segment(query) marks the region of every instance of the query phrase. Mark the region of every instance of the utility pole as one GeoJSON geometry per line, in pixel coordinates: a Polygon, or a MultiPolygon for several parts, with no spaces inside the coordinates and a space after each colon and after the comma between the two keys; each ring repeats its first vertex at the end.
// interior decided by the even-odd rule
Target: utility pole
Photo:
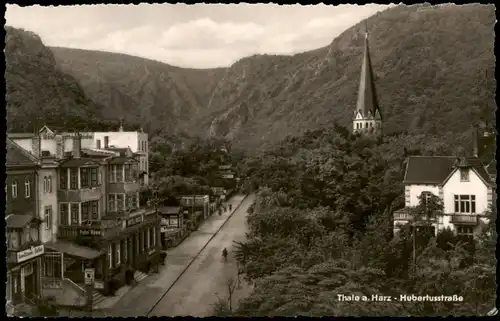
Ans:
{"type": "Polygon", "coordinates": [[[84,272],[85,274],[85,280],[87,299],[87,306],[88,310],[90,313],[90,315],[92,315],[93,305],[93,290],[94,286],[95,270],[93,267],[91,262],[86,263],[86,268],[84,272]]]}

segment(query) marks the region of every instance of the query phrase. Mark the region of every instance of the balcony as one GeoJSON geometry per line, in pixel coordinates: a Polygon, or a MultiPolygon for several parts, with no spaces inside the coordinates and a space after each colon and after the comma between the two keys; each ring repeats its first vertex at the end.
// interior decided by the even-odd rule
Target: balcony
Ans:
{"type": "Polygon", "coordinates": [[[412,213],[411,209],[410,209],[405,208],[394,212],[394,220],[397,221],[414,221],[414,219],[416,223],[432,223],[437,221],[437,217],[436,214],[431,214],[427,215],[417,214],[415,219],[415,215],[416,214],[412,213]]]}
{"type": "Polygon", "coordinates": [[[61,202],[83,202],[97,199],[101,197],[102,189],[102,185],[97,187],[89,188],[85,189],[71,190],[67,190],[59,189],[57,193],[58,199],[61,202]]]}
{"type": "Polygon", "coordinates": [[[139,180],[135,180],[137,181],[121,182],[109,182],[108,185],[108,193],[124,193],[137,192],[141,189],[141,184],[139,180]]]}
{"type": "Polygon", "coordinates": [[[24,262],[39,256],[44,253],[44,245],[39,241],[34,241],[32,242],[28,242],[17,248],[7,248],[7,263],[16,264],[24,262]]]}
{"type": "Polygon", "coordinates": [[[454,224],[471,225],[477,225],[478,223],[478,216],[475,214],[454,214],[450,216],[452,217],[451,218],[450,222],[454,224]]]}
{"type": "Polygon", "coordinates": [[[58,238],[63,239],[73,239],[77,237],[94,237],[109,239],[113,238],[132,227],[136,228],[141,226],[144,223],[149,223],[157,219],[159,224],[159,219],[156,214],[154,210],[139,209],[129,213],[122,212],[119,216],[108,215],[107,219],[92,222],[88,225],[60,225],[58,231],[58,238]]]}
{"type": "Polygon", "coordinates": [[[75,225],[60,225],[58,229],[58,238],[63,239],[73,239],[77,237],[96,237],[111,238],[116,235],[120,233],[123,228],[123,223],[120,221],[113,221],[111,224],[105,221],[101,221],[94,224],[91,224],[87,226],[75,225]]]}

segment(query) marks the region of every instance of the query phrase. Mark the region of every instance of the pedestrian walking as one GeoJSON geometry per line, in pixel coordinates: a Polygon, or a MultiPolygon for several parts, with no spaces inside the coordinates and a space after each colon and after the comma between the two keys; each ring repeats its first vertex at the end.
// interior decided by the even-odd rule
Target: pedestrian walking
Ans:
{"type": "Polygon", "coordinates": [[[232,208],[232,204],[229,204],[229,209],[231,212],[232,208]]]}

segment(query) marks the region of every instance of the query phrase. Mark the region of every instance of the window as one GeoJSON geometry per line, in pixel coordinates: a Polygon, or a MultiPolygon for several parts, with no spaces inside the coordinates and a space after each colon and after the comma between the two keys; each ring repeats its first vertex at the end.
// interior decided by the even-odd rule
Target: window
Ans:
{"type": "Polygon", "coordinates": [[[44,211],[44,217],[46,224],[45,228],[47,229],[45,230],[50,230],[52,227],[52,207],[50,204],[49,206],[45,206],[44,211]]]}
{"type": "Polygon", "coordinates": [[[70,168],[70,189],[74,190],[78,189],[78,168],[70,168]]]}
{"type": "Polygon", "coordinates": [[[48,190],[48,181],[47,176],[44,176],[43,181],[43,191],[45,194],[48,190]]]}
{"type": "Polygon", "coordinates": [[[99,185],[98,174],[98,168],[90,168],[90,172],[91,186],[93,187],[97,187],[99,185]]]}
{"type": "Polygon", "coordinates": [[[473,236],[474,231],[473,227],[465,226],[458,226],[457,229],[457,235],[460,235],[473,236]]]}
{"type": "Polygon", "coordinates": [[[52,177],[50,176],[48,176],[47,181],[47,186],[48,184],[47,189],[48,193],[52,193],[52,177]]]}
{"type": "Polygon", "coordinates": [[[116,266],[119,266],[121,263],[121,257],[120,244],[119,242],[115,244],[116,254],[116,266]]]}
{"type": "Polygon", "coordinates": [[[138,193],[133,193],[130,195],[131,203],[131,207],[134,209],[138,208],[137,204],[139,203],[137,201],[138,197],[138,193]]]}
{"type": "Polygon", "coordinates": [[[134,238],[136,242],[135,241],[136,249],[136,253],[140,253],[140,233],[136,234],[135,238],[134,238]]]}
{"type": "Polygon", "coordinates": [[[117,165],[115,166],[116,176],[116,182],[123,182],[123,165],[117,165]]]}
{"type": "Polygon", "coordinates": [[[81,210],[82,222],[84,222],[90,220],[90,202],[84,202],[82,203],[81,204],[81,210]]]}
{"type": "Polygon", "coordinates": [[[147,232],[143,231],[139,234],[141,235],[142,245],[142,251],[143,253],[146,249],[146,233],[147,232]]]}
{"type": "Polygon", "coordinates": [[[108,247],[108,256],[109,268],[113,268],[112,251],[112,246],[111,243],[108,247]]]}
{"type": "Polygon", "coordinates": [[[17,249],[20,245],[20,236],[18,231],[16,230],[10,230],[8,231],[7,240],[7,248],[17,249]]]}
{"type": "Polygon", "coordinates": [[[99,218],[99,202],[98,200],[94,200],[90,202],[91,204],[91,219],[94,220],[98,220],[99,218]]]}
{"type": "Polygon", "coordinates": [[[154,247],[155,245],[154,239],[155,233],[154,234],[155,230],[154,227],[152,227],[148,230],[149,238],[149,244],[150,248],[154,247]]]}
{"type": "Polygon", "coordinates": [[[153,242],[152,240],[153,247],[156,246],[156,227],[153,227],[152,230],[152,236],[153,242]]]}
{"type": "Polygon", "coordinates": [[[117,212],[124,211],[124,194],[116,194],[117,210],[117,212]]]}
{"type": "Polygon", "coordinates": [[[30,198],[31,194],[30,191],[31,193],[30,186],[31,188],[31,183],[29,179],[27,177],[25,180],[25,198],[30,198]]]}
{"type": "Polygon", "coordinates": [[[135,162],[132,166],[132,180],[137,180],[138,176],[138,164],[136,163],[135,162]]]}
{"type": "Polygon", "coordinates": [[[108,169],[108,182],[112,183],[113,182],[115,181],[115,176],[114,167],[113,165],[109,165],[107,169],[108,169]]]}
{"type": "Polygon", "coordinates": [[[97,149],[101,149],[101,140],[97,139],[99,140],[96,140],[96,147],[97,149]]]}
{"type": "Polygon", "coordinates": [[[90,186],[89,168],[81,168],[80,171],[80,180],[81,188],[89,188],[90,186]]]}
{"type": "Polygon", "coordinates": [[[148,228],[145,232],[146,249],[149,249],[151,244],[151,238],[150,229],[148,228]]]}
{"type": "Polygon", "coordinates": [[[126,182],[130,182],[132,179],[132,169],[130,164],[126,164],[124,165],[125,173],[125,180],[126,182]]]}
{"type": "Polygon", "coordinates": [[[70,210],[71,208],[71,225],[78,225],[79,223],[79,203],[71,203],[70,210]]]}
{"type": "Polygon", "coordinates": [[[463,182],[469,181],[469,170],[467,169],[460,169],[460,180],[463,182]]]}
{"type": "Polygon", "coordinates": [[[63,190],[68,188],[67,179],[67,170],[63,169],[61,169],[59,177],[60,177],[60,183],[59,181],[60,187],[60,189],[64,189],[63,190]]]}
{"type": "Polygon", "coordinates": [[[115,212],[116,210],[116,198],[115,194],[109,194],[108,197],[108,211],[111,212],[115,212]]]}
{"type": "Polygon", "coordinates": [[[12,183],[12,196],[13,198],[17,198],[18,194],[18,184],[16,180],[15,179],[12,183]]]}
{"type": "Polygon", "coordinates": [[[476,213],[476,204],[475,195],[455,195],[454,197],[454,201],[455,213],[476,213]]]}
{"type": "Polygon", "coordinates": [[[60,215],[60,224],[63,225],[69,225],[69,221],[68,216],[69,216],[68,207],[68,203],[60,203],[60,207],[59,211],[60,215]]]}
{"type": "Polygon", "coordinates": [[[127,238],[121,242],[123,242],[123,249],[122,254],[123,252],[123,258],[124,262],[127,262],[128,260],[128,238],[127,238]]]}

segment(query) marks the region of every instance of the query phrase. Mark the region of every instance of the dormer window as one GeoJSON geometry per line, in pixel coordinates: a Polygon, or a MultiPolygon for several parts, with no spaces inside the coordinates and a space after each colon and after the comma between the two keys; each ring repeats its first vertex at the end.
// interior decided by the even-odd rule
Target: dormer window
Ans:
{"type": "Polygon", "coordinates": [[[18,184],[16,180],[15,179],[12,183],[12,198],[17,198],[18,194],[18,184]]]}
{"type": "Polygon", "coordinates": [[[468,182],[469,180],[469,170],[467,169],[460,169],[460,180],[463,182],[468,182]]]}
{"type": "Polygon", "coordinates": [[[27,177],[25,180],[25,198],[30,198],[31,194],[30,186],[31,187],[30,181],[27,177]]]}

